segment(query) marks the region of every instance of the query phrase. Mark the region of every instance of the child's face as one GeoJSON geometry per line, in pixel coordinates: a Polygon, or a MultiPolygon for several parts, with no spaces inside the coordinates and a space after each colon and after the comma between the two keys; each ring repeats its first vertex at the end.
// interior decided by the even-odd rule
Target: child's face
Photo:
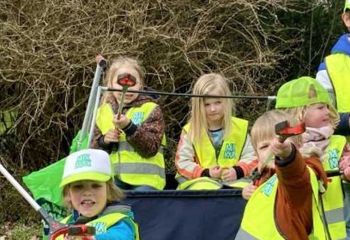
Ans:
{"type": "Polygon", "coordinates": [[[205,98],[204,101],[204,105],[207,121],[210,127],[211,126],[217,125],[222,123],[222,120],[224,116],[224,106],[223,102],[221,98],[205,98]]]}
{"type": "Polygon", "coordinates": [[[89,181],[78,181],[70,184],[67,198],[70,200],[73,207],[76,210],[82,215],[86,217],[93,217],[97,215],[102,212],[106,205],[107,201],[107,186],[105,182],[89,181]]]}
{"type": "Polygon", "coordinates": [[[304,116],[305,126],[307,127],[318,128],[326,126],[330,124],[330,112],[327,105],[322,103],[316,103],[318,104],[313,104],[307,107],[304,116]]]}
{"type": "MultiPolygon", "coordinates": [[[[268,139],[270,140],[264,140],[257,143],[257,147],[256,151],[259,162],[259,169],[263,162],[264,162],[270,157],[274,157],[271,155],[270,144],[272,140],[273,139],[268,139]]],[[[269,165],[267,166],[270,168],[274,168],[274,161],[270,161],[269,165]]]]}
{"type": "MultiPolygon", "coordinates": [[[[133,90],[140,90],[141,88],[141,82],[139,73],[132,67],[128,65],[123,65],[116,71],[113,78],[111,83],[111,87],[117,89],[122,89],[122,86],[118,84],[118,76],[128,73],[136,78],[136,84],[133,86],[128,88],[128,89],[133,90]]],[[[140,94],[136,93],[133,93],[127,92],[124,99],[124,103],[128,104],[135,100],[138,96],[140,94]]],[[[120,103],[122,94],[122,92],[118,92],[116,91],[112,93],[117,100],[119,104],[120,103]]]]}

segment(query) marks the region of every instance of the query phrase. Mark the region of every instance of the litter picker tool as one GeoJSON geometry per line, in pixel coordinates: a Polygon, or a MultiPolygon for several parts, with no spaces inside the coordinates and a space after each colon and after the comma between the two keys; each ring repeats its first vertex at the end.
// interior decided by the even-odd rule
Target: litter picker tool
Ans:
{"type": "MultiPolygon", "coordinates": [[[[292,127],[288,121],[286,121],[288,120],[277,123],[275,126],[275,132],[278,136],[279,142],[283,143],[288,137],[299,135],[305,132],[305,124],[301,123],[297,125],[292,127]]],[[[263,171],[274,158],[273,157],[272,152],[263,163],[262,163],[260,171],[256,168],[252,174],[252,178],[253,182],[256,182],[260,178],[263,171]]]]}
{"type": "Polygon", "coordinates": [[[125,93],[127,92],[128,88],[136,85],[136,78],[130,74],[126,73],[124,74],[122,74],[118,75],[117,82],[118,84],[122,86],[122,94],[118,109],[117,118],[120,119],[124,103],[125,93]]]}
{"type": "Polygon", "coordinates": [[[83,240],[89,240],[95,233],[95,228],[91,226],[83,225],[85,224],[71,225],[63,224],[58,222],[51,217],[31,196],[16,180],[4,167],[0,162],[0,171],[2,174],[16,189],[26,200],[41,216],[44,221],[48,224],[49,228],[49,240],[55,240],[59,236],[63,235],[64,236],[81,236],[83,240]]]}
{"type": "Polygon", "coordinates": [[[79,150],[83,148],[82,143],[88,132],[89,127],[90,128],[89,123],[90,125],[92,121],[92,117],[94,106],[94,104],[96,100],[97,94],[97,89],[99,85],[100,79],[104,69],[105,69],[107,65],[107,61],[101,56],[98,61],[96,68],[92,85],[90,93],[86,110],[80,135],[78,137],[77,145],[77,149],[75,150],[79,150]]]}

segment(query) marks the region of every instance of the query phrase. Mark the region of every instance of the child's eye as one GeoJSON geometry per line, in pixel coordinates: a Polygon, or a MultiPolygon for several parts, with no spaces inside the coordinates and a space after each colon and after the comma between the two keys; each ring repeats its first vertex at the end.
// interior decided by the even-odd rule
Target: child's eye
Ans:
{"type": "Polygon", "coordinates": [[[83,184],[75,184],[71,186],[73,187],[72,188],[76,190],[79,190],[83,188],[83,184]]]}
{"type": "Polygon", "coordinates": [[[264,149],[270,146],[267,144],[264,145],[262,145],[259,147],[259,151],[260,150],[264,149]]]}
{"type": "Polygon", "coordinates": [[[93,183],[95,184],[92,184],[92,188],[97,188],[95,189],[100,188],[102,187],[102,184],[97,183],[93,183]]]}

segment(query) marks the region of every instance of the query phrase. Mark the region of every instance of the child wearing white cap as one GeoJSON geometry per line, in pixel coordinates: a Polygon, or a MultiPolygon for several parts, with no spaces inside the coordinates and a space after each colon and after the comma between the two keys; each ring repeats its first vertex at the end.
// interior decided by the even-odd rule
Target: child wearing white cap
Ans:
{"type": "MultiPolygon", "coordinates": [[[[133,240],[138,239],[138,229],[136,224],[133,219],[133,214],[129,206],[118,203],[123,197],[123,193],[115,185],[112,177],[113,175],[109,155],[105,151],[94,149],[86,149],[73,153],[67,157],[64,169],[62,180],[60,185],[66,205],[73,213],[60,222],[67,224],[84,223],[87,225],[95,227],[95,236],[90,239],[114,239],[125,240],[133,240]]],[[[72,239],[68,237],[64,239],[72,239]]]]}

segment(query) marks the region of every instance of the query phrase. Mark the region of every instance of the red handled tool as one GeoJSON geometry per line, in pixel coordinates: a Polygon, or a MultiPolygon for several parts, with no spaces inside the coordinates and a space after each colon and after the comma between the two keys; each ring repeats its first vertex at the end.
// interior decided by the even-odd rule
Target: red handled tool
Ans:
{"type": "Polygon", "coordinates": [[[124,103],[125,94],[129,87],[135,86],[137,81],[135,77],[128,73],[124,73],[126,74],[122,74],[118,75],[117,82],[118,84],[122,86],[122,96],[119,105],[117,116],[118,119],[120,119],[124,103]]]}

